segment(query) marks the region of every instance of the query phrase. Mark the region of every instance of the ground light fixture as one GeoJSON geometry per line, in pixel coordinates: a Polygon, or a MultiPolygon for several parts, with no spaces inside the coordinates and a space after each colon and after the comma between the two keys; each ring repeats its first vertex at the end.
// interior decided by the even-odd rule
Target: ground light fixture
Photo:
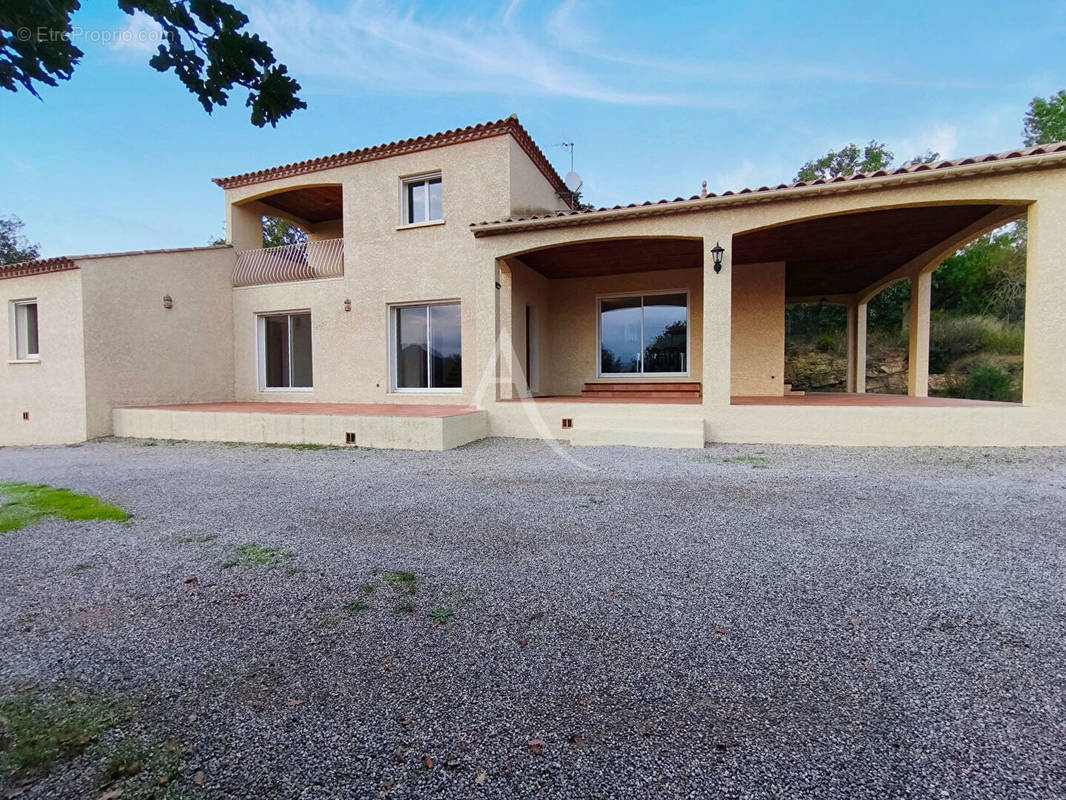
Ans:
{"type": "Polygon", "coordinates": [[[717,241],[715,247],[711,250],[713,258],[713,266],[715,273],[720,273],[722,266],[722,261],[725,250],[717,241]]]}

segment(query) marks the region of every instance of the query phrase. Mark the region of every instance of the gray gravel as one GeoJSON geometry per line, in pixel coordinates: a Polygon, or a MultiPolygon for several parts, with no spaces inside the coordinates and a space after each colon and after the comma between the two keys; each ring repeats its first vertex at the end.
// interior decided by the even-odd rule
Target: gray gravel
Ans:
{"type": "MultiPolygon", "coordinates": [[[[0,537],[0,695],[28,684],[70,686],[140,703],[137,730],[183,744],[188,796],[218,798],[449,797],[619,797],[1046,798],[1066,796],[1066,563],[1066,450],[863,449],[713,446],[701,452],[606,448],[566,450],[591,469],[578,468],[542,443],[489,439],[451,452],[305,451],[264,447],[107,441],[71,448],[0,448],[0,479],[47,483],[102,496],[134,514],[129,524],[47,522],[0,537]],[[292,552],[278,567],[221,567],[248,541],[292,552]],[[421,580],[413,597],[385,582],[389,570],[410,570],[421,580]],[[455,612],[450,622],[434,625],[428,613],[444,607],[455,612]],[[345,605],[362,598],[370,609],[352,614],[345,605]],[[395,605],[411,599],[416,611],[399,615],[395,605]],[[187,778],[202,769],[202,788],[187,778]]],[[[97,797],[92,752],[56,770],[22,797],[97,797]]]]}

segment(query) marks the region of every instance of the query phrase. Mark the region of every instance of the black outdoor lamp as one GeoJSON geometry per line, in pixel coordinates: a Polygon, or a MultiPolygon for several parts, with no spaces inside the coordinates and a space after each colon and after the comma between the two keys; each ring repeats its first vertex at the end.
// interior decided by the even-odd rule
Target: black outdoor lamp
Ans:
{"type": "Polygon", "coordinates": [[[713,258],[713,267],[716,274],[721,272],[723,255],[725,251],[717,241],[715,246],[711,251],[713,258]]]}

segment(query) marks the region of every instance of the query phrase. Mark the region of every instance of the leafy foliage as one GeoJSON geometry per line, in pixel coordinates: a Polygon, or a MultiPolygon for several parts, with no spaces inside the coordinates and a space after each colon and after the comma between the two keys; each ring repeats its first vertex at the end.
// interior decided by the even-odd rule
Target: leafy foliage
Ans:
{"type": "Polygon", "coordinates": [[[1066,141],[1066,90],[1062,90],[1046,99],[1037,97],[1033,99],[1025,116],[1023,126],[1023,142],[1029,146],[1066,141]]]}
{"type": "Polygon", "coordinates": [[[861,173],[875,172],[889,167],[895,155],[882,143],[872,140],[862,148],[854,143],[850,143],[838,151],[831,151],[822,157],[805,163],[795,177],[796,181],[811,182],[820,179],[824,180],[861,173]]]}
{"type": "MultiPolygon", "coordinates": [[[[307,105],[297,94],[301,86],[289,75],[286,66],[277,63],[270,46],[257,35],[243,31],[249,20],[245,14],[222,0],[118,0],[118,7],[128,15],[142,12],[159,24],[163,34],[159,47],[148,63],[159,72],[173,71],[209,114],[217,106],[227,106],[230,91],[239,86],[249,90],[246,102],[253,125],[272,125],[307,105]]],[[[21,88],[39,97],[37,85],[57,86],[59,80],[69,80],[84,54],[72,41],[71,15],[80,8],[79,0],[26,0],[16,3],[4,3],[0,11],[0,86],[13,92],[21,88]]]]}
{"type": "Polygon", "coordinates": [[[283,219],[270,217],[263,217],[263,247],[269,247],[304,244],[309,240],[306,233],[296,225],[283,219]]]}
{"type": "Polygon", "coordinates": [[[15,216],[0,217],[0,265],[12,264],[39,258],[39,245],[30,243],[21,233],[24,223],[16,217],[15,216]]]}
{"type": "Polygon", "coordinates": [[[977,239],[943,262],[933,274],[933,290],[934,308],[964,314],[988,314],[1010,322],[1020,319],[1024,312],[1025,272],[1026,266],[1026,226],[1021,223],[1016,223],[977,239]]]}

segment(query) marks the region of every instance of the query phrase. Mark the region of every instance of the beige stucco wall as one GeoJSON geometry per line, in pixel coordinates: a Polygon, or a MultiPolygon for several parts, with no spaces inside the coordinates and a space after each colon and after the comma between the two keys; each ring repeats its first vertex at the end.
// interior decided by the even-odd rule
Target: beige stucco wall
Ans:
{"type": "Polygon", "coordinates": [[[0,352],[4,361],[0,368],[0,445],[78,443],[86,438],[85,373],[82,305],[82,272],[74,270],[0,280],[0,352]],[[11,333],[11,300],[37,299],[40,359],[38,363],[12,363],[15,357],[11,333]],[[29,421],[21,419],[24,412],[29,412],[29,421]]]}
{"type": "MultiPolygon", "coordinates": [[[[599,296],[649,291],[687,291],[689,295],[689,356],[691,364],[688,377],[633,378],[642,382],[654,380],[672,382],[701,379],[703,314],[702,270],[687,269],[633,273],[593,278],[561,279],[549,281],[550,295],[549,335],[550,347],[550,374],[543,376],[549,378],[546,393],[560,395],[578,395],[585,383],[598,380],[598,300],[599,296]]],[[[611,377],[603,380],[618,382],[628,379],[611,377]]]]}
{"type": "Polygon", "coordinates": [[[535,319],[536,341],[530,351],[531,360],[535,361],[539,372],[539,385],[535,387],[538,394],[551,394],[552,381],[551,377],[552,361],[550,357],[551,339],[551,282],[542,275],[515,260],[510,263],[509,289],[511,301],[507,328],[510,332],[512,346],[510,364],[501,369],[501,375],[511,375],[512,397],[527,396],[529,392],[526,358],[527,350],[527,307],[532,309],[535,319]]]}
{"type": "Polygon", "coordinates": [[[89,438],[111,434],[112,407],[231,400],[233,396],[233,326],[230,294],[234,254],[231,248],[207,248],[187,251],[151,253],[90,259],[80,262],[83,281],[87,434],[89,438]],[[171,296],[174,307],[168,310],[163,307],[163,295],[171,296]]]}
{"type": "Polygon", "coordinates": [[[734,265],[732,280],[732,394],[740,396],[780,396],[783,391],[783,380],[785,345],[785,263],[778,263],[734,265]]]}
{"type": "Polygon", "coordinates": [[[495,319],[495,266],[478,270],[476,244],[467,227],[471,221],[507,217],[514,202],[535,206],[555,192],[530,162],[527,171],[519,162],[527,158],[507,135],[228,190],[230,233],[243,246],[252,246],[260,208],[253,205],[247,214],[238,203],[276,191],[323,183],[340,183],[343,195],[344,278],[240,288],[232,291],[237,399],[328,402],[473,403],[487,383],[495,392],[490,358],[479,356],[482,321],[495,319]],[[461,392],[391,392],[388,307],[394,304],[458,300],[462,308],[463,388],[461,392]],[[311,392],[259,391],[256,318],[259,313],[311,309],[312,323],[314,388],[311,392]],[[441,172],[444,223],[405,227],[401,225],[401,178],[435,172],[441,172]],[[344,300],[351,299],[351,312],[344,312],[344,300]]]}
{"type": "Polygon", "coordinates": [[[554,188],[547,180],[514,139],[508,136],[509,152],[510,209],[508,216],[522,216],[530,214],[542,214],[549,211],[565,210],[569,208],[554,188]]]}

